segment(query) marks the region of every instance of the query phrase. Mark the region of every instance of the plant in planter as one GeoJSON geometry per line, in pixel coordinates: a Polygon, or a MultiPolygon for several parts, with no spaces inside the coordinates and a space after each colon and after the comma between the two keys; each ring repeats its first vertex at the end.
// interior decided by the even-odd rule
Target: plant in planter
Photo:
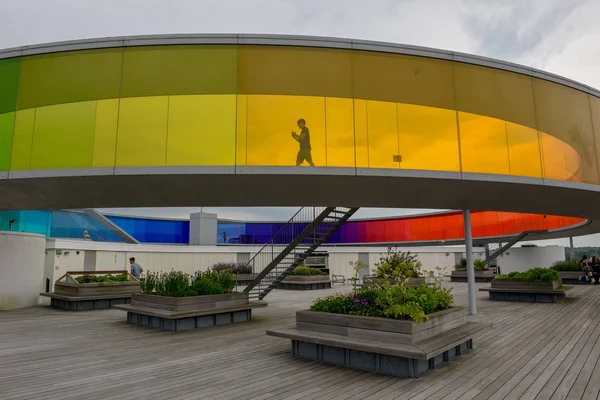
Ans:
{"type": "Polygon", "coordinates": [[[213,271],[197,272],[192,275],[178,271],[173,271],[166,273],[154,273],[150,272],[140,282],[142,292],[145,294],[153,294],[161,296],[178,297],[184,297],[210,295],[231,293],[236,285],[234,277],[230,272],[221,272],[213,271]]]}
{"type": "Polygon", "coordinates": [[[359,261],[350,261],[349,264],[352,268],[354,272],[354,276],[353,276],[348,279],[352,282],[353,288],[354,289],[358,288],[357,287],[357,283],[359,280],[359,275],[361,270],[366,269],[367,269],[368,272],[368,265],[362,261],[358,260],[359,261]]]}
{"type": "Polygon", "coordinates": [[[328,275],[327,273],[317,268],[314,268],[308,267],[304,264],[302,264],[294,269],[290,274],[290,275],[297,276],[305,276],[324,275],[328,275]]]}
{"type": "Polygon", "coordinates": [[[550,268],[550,269],[561,272],[562,271],[575,271],[579,272],[582,271],[582,267],[580,263],[577,259],[573,259],[571,260],[559,261],[554,263],[550,268]]]}
{"type": "Polygon", "coordinates": [[[211,268],[213,271],[222,272],[229,272],[233,274],[252,274],[252,267],[249,263],[229,262],[219,262],[214,264],[211,268]]]}
{"type": "Polygon", "coordinates": [[[555,281],[560,279],[557,271],[553,269],[543,268],[536,267],[526,271],[522,272],[512,272],[508,274],[496,276],[494,280],[503,281],[555,281]]]}
{"type": "MultiPolygon", "coordinates": [[[[475,259],[473,262],[474,266],[474,271],[478,272],[487,271],[489,270],[484,260],[479,259],[475,259]]],[[[467,269],[467,262],[465,258],[461,258],[460,262],[455,265],[455,270],[458,271],[466,271],[467,269]]]]}
{"type": "Polygon", "coordinates": [[[417,256],[407,252],[398,251],[397,248],[388,247],[387,253],[381,255],[380,260],[376,265],[375,276],[380,280],[401,280],[413,278],[418,278],[421,274],[422,263],[418,261],[417,256]]]}
{"type": "Polygon", "coordinates": [[[124,282],[129,280],[128,276],[123,274],[117,275],[107,274],[109,275],[85,275],[79,276],[75,279],[79,284],[86,283],[90,283],[111,282],[124,282]]]}

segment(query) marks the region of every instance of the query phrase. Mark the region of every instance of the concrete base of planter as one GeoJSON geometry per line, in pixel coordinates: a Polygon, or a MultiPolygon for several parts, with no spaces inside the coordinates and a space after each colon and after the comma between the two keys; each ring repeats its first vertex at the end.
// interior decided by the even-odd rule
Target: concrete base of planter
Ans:
{"type": "Polygon", "coordinates": [[[292,354],[297,357],[374,372],[406,377],[417,377],[429,369],[433,369],[472,348],[472,337],[474,333],[484,328],[486,324],[466,322],[466,311],[462,308],[457,307],[432,314],[429,320],[422,323],[389,319],[303,311],[296,313],[296,328],[268,330],[267,335],[292,339],[292,354]]]}
{"type": "Polygon", "coordinates": [[[308,276],[288,275],[281,283],[277,284],[276,289],[291,290],[312,290],[327,289],[332,287],[332,283],[329,275],[316,275],[308,276]]]}
{"type": "MultiPolygon", "coordinates": [[[[492,271],[475,271],[475,283],[484,283],[491,282],[495,276],[492,271]]],[[[464,283],[468,282],[467,271],[452,271],[451,276],[451,282],[459,282],[464,283]]]]}
{"type": "Polygon", "coordinates": [[[542,281],[538,282],[494,280],[490,288],[483,288],[479,290],[489,292],[489,299],[495,301],[515,301],[526,302],[549,303],[555,303],[566,297],[566,291],[572,288],[564,285],[559,281],[542,281]]]}
{"type": "Polygon", "coordinates": [[[451,348],[428,360],[421,360],[407,357],[395,356],[373,352],[368,352],[339,347],[324,345],[296,340],[292,340],[292,352],[295,357],[361,370],[395,376],[415,378],[420,376],[427,371],[439,367],[442,363],[450,361],[473,347],[472,340],[470,339],[451,348]]]}
{"type": "Polygon", "coordinates": [[[244,309],[246,310],[233,311],[213,314],[176,318],[168,318],[130,311],[127,312],[127,322],[133,324],[155,328],[174,332],[179,331],[201,328],[250,321],[252,309],[244,309]]]}
{"type": "Polygon", "coordinates": [[[250,302],[247,293],[232,293],[220,295],[183,297],[180,298],[145,294],[136,294],[132,296],[131,304],[114,307],[127,312],[127,323],[151,327],[174,332],[179,331],[249,321],[251,317],[251,312],[253,308],[268,306],[263,302],[250,302]]]}
{"type": "Polygon", "coordinates": [[[52,293],[40,293],[41,296],[48,297],[51,299],[51,307],[71,311],[85,311],[105,309],[109,309],[119,305],[129,304],[131,299],[131,295],[94,296],[69,296],[59,295],[52,293]]]}

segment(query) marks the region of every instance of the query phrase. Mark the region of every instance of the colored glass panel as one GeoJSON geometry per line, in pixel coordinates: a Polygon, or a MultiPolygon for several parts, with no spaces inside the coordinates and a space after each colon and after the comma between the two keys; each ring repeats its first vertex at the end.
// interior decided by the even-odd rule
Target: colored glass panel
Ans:
{"type": "Polygon", "coordinates": [[[91,101],[42,107],[37,108],[31,153],[31,169],[74,168],[88,168],[92,166],[96,103],[91,101]]]}
{"type": "Polygon", "coordinates": [[[357,51],[353,53],[353,65],[354,97],[361,99],[387,101],[428,106],[451,109],[455,108],[452,66],[451,62],[422,57],[379,53],[362,51],[357,51]]]}
{"type": "Polygon", "coordinates": [[[175,46],[160,46],[128,48],[124,51],[122,91],[121,97],[177,95],[215,94],[236,94],[236,86],[237,52],[235,46],[206,45],[177,45],[175,46]]]}
{"type": "Polygon", "coordinates": [[[600,169],[600,98],[596,97],[590,95],[589,98],[591,111],[595,142],[595,146],[598,164],[599,164],[599,171],[600,169]]]}
{"type": "Polygon", "coordinates": [[[197,165],[202,166],[230,166],[235,164],[236,109],[236,95],[199,95],[197,96],[171,96],[169,100],[168,130],[167,143],[167,158],[166,165],[173,166],[197,165]]]}
{"type": "MultiPolygon", "coordinates": [[[[306,121],[306,127],[309,128],[312,160],[316,166],[326,166],[325,137],[325,99],[321,97],[253,95],[247,97],[246,140],[246,153],[247,165],[260,166],[295,166],[300,144],[292,137],[291,133],[301,134],[297,122],[301,118],[306,121]]],[[[238,136],[245,133],[238,130],[238,136]]]]}
{"type": "Polygon", "coordinates": [[[355,138],[354,140],[353,102],[351,99],[333,98],[326,98],[325,106],[326,114],[326,165],[330,167],[355,167],[355,138]]]}
{"type": "Polygon", "coordinates": [[[401,168],[407,169],[450,171],[460,171],[457,124],[455,111],[437,108],[403,104],[397,104],[399,139],[399,152],[402,158],[401,168]]]}
{"type": "Polygon", "coordinates": [[[369,167],[369,150],[367,120],[367,101],[358,99],[355,99],[353,103],[354,105],[354,116],[355,138],[355,152],[356,168],[365,168],[369,167]]]}
{"type": "Polygon", "coordinates": [[[238,89],[240,94],[257,94],[261,95],[270,94],[305,96],[340,97],[352,97],[352,68],[350,51],[343,50],[291,47],[263,46],[239,46],[239,74],[238,89]]]}
{"type": "Polygon", "coordinates": [[[247,95],[237,95],[236,124],[236,146],[235,153],[236,160],[235,164],[243,166],[247,164],[247,134],[246,136],[247,128],[247,95]]]}
{"type": "Polygon", "coordinates": [[[110,100],[101,100],[97,101],[93,149],[93,154],[92,167],[114,167],[116,154],[117,136],[119,108],[119,99],[112,99],[110,100]]]}
{"type": "Polygon", "coordinates": [[[30,168],[31,152],[36,110],[34,109],[29,109],[16,112],[14,129],[13,134],[11,159],[10,162],[10,170],[26,170],[30,168]]]}
{"type": "Polygon", "coordinates": [[[119,92],[121,72],[122,50],[118,49],[89,50],[32,56],[23,59],[18,98],[18,109],[92,100],[118,98],[119,92]]]}
{"type": "Polygon", "coordinates": [[[166,95],[162,97],[146,97],[121,99],[120,104],[117,146],[116,166],[165,166],[166,152],[168,111],[169,99],[166,95]]]}
{"type": "Polygon", "coordinates": [[[511,175],[542,178],[542,165],[541,160],[539,135],[537,130],[521,125],[515,124],[510,122],[506,122],[506,131],[508,146],[508,151],[510,171],[511,175]]]}
{"type": "Polygon", "coordinates": [[[376,101],[367,101],[367,131],[368,137],[369,167],[374,168],[400,168],[400,163],[399,158],[398,123],[396,103],[376,101]]]}
{"type": "Polygon", "coordinates": [[[21,63],[21,58],[8,59],[0,60],[0,114],[15,111],[19,84],[19,79],[21,63]]]}
{"type": "Polygon", "coordinates": [[[13,136],[13,132],[15,117],[15,112],[10,112],[8,113],[0,114],[0,171],[8,171],[10,164],[11,152],[13,136]]]}
{"type": "Polygon", "coordinates": [[[460,112],[458,114],[460,130],[460,141],[462,165],[463,172],[497,174],[510,174],[506,127],[504,121],[479,115],[460,112]]]}
{"type": "Polygon", "coordinates": [[[600,183],[598,177],[598,164],[591,117],[589,98],[587,94],[565,86],[538,79],[533,79],[534,85],[539,130],[565,143],[560,145],[554,141],[549,144],[543,144],[544,167],[548,163],[557,164],[555,158],[563,155],[565,159],[565,171],[556,173],[551,169],[545,169],[545,177],[552,179],[563,179],[574,180],[594,184],[600,183]],[[578,157],[572,157],[568,148],[569,146],[578,153],[578,157]],[[554,152],[547,152],[551,147],[554,152]]]}

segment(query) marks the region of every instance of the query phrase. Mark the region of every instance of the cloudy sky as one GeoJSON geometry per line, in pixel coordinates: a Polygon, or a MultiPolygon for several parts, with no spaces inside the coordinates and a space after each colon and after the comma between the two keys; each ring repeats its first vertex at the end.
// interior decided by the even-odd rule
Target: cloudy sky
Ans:
{"type": "MultiPolygon", "coordinates": [[[[475,54],[523,64],[568,77],[600,89],[600,24],[596,23],[600,12],[600,0],[219,0],[0,0],[0,48],[74,39],[126,35],[177,33],[269,33],[329,36],[393,42],[432,47],[475,54]]],[[[227,218],[281,219],[291,215],[293,209],[264,209],[260,208],[226,209],[206,208],[227,218]]],[[[119,212],[176,217],[185,217],[197,209],[172,209],[114,210],[119,212]]],[[[416,213],[424,210],[372,210],[361,210],[359,217],[416,213]]],[[[594,244],[599,238],[585,238],[576,244],[594,244]]]]}

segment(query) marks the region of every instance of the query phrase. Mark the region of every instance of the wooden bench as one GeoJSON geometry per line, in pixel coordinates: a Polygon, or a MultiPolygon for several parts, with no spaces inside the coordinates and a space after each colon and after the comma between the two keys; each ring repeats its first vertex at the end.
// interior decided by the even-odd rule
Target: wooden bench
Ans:
{"type": "Polygon", "coordinates": [[[331,279],[332,284],[339,283],[345,285],[346,281],[345,276],[341,275],[332,274],[332,281],[331,279]]]}

